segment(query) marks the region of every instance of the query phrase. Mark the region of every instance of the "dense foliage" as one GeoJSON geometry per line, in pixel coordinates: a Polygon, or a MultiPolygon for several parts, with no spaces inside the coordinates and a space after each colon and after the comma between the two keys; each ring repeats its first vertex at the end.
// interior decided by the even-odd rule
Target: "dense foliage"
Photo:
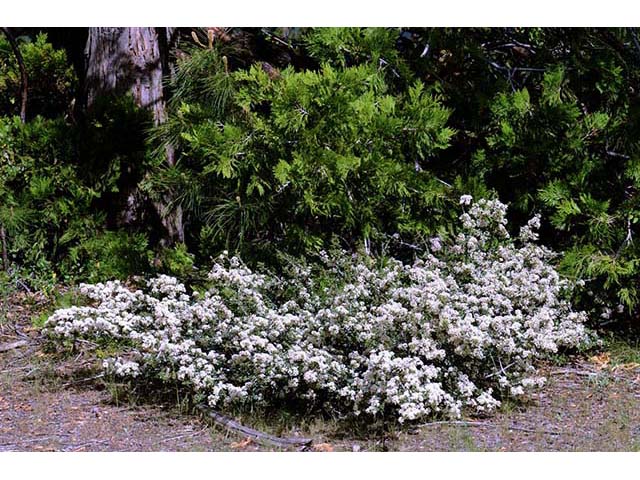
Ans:
{"type": "Polygon", "coordinates": [[[207,253],[222,247],[256,255],[260,248],[269,256],[275,248],[297,253],[318,252],[336,235],[347,245],[353,247],[385,234],[404,233],[411,237],[430,233],[453,217],[445,186],[416,165],[446,147],[454,132],[446,126],[450,112],[442,106],[440,97],[417,80],[403,95],[394,95],[383,71],[371,64],[340,68],[325,63],[316,71],[296,71],[290,67],[274,74],[259,66],[229,74],[220,55],[214,50],[201,50],[179,65],[189,75],[176,77],[173,117],[160,130],[161,137],[177,146],[182,154],[176,169],[162,171],[152,182],[156,189],[163,186],[177,191],[191,213],[192,235],[200,233],[201,248],[207,253]]]}
{"type": "Polygon", "coordinates": [[[225,249],[241,255],[248,264],[268,263],[280,270],[284,267],[275,252],[311,256],[335,243],[348,250],[360,249],[377,257],[394,256],[408,262],[436,237],[446,241],[456,237],[457,197],[468,192],[476,198],[497,198],[510,205],[510,215],[517,225],[537,213],[542,214],[541,241],[562,254],[557,260],[561,273],[586,282],[573,299],[600,315],[637,318],[640,272],[638,242],[640,154],[640,43],[635,29],[475,28],[467,29],[415,28],[237,29],[185,32],[173,51],[174,75],[167,82],[169,121],[153,129],[148,117],[124,98],[107,100],[90,115],[79,114],[80,85],[63,48],[54,48],[43,34],[28,30],[18,40],[29,75],[30,95],[27,125],[16,120],[20,91],[18,69],[9,44],[0,36],[0,217],[12,271],[40,278],[55,275],[70,279],[123,278],[135,272],[172,271],[186,277],[225,249]],[[147,205],[161,198],[171,198],[185,210],[186,243],[162,252],[158,219],[147,205]],[[159,159],[168,143],[176,149],[178,162],[169,168],[159,159]],[[132,202],[137,208],[135,215],[123,213],[132,202]]]}
{"type": "Polygon", "coordinates": [[[572,286],[547,264],[552,252],[533,243],[541,220],[537,216],[530,220],[514,243],[506,230],[506,206],[498,201],[472,201],[470,196],[461,197],[466,210],[460,217],[461,231],[453,241],[434,242],[432,251],[407,264],[394,260],[378,262],[369,257],[345,252],[321,255],[325,267],[320,270],[294,263],[285,276],[254,272],[235,257],[220,256],[210,273],[206,292],[190,294],[175,278],[164,275],[148,281],[147,291],[129,289],[119,282],[81,286],[80,291],[92,300],[89,306],[56,310],[44,327],[58,345],[81,338],[118,343],[121,356],[104,361],[107,369],[117,375],[135,379],[136,383],[175,382],[212,407],[232,405],[304,405],[343,417],[382,418],[404,422],[437,415],[459,417],[462,411],[487,412],[500,405],[500,399],[519,396],[545,381],[536,373],[535,362],[563,348],[583,347],[589,342],[584,328],[585,312],[573,312],[567,298],[572,286]]]}
{"type": "Polygon", "coordinates": [[[431,62],[414,61],[415,69],[434,79],[441,79],[447,106],[455,112],[451,122],[460,134],[454,145],[440,156],[442,168],[450,171],[451,162],[456,162],[465,176],[479,179],[511,205],[516,218],[525,218],[536,211],[549,220],[543,225],[542,238],[544,242],[565,252],[560,264],[562,273],[586,280],[586,287],[579,296],[586,304],[605,306],[603,314],[607,318],[613,309],[633,317],[637,316],[639,268],[637,243],[638,215],[639,92],[636,86],[640,76],[640,47],[635,29],[476,29],[466,30],[435,29],[417,32],[417,38],[431,46],[431,62]]]}
{"type": "MultiPolygon", "coordinates": [[[[23,58],[28,79],[28,111],[50,118],[61,117],[68,113],[77,83],[76,75],[68,61],[66,52],[62,49],[55,49],[47,40],[47,35],[40,33],[33,40],[20,42],[20,51],[23,58]]],[[[4,36],[0,36],[0,113],[17,115],[19,111],[21,86],[21,77],[19,68],[9,43],[4,36]]]]}

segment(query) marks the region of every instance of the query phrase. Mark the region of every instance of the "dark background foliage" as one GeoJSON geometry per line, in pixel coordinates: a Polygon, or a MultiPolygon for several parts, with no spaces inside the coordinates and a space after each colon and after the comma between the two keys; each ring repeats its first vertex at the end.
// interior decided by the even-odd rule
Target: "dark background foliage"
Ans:
{"type": "Polygon", "coordinates": [[[43,279],[97,280],[161,270],[188,276],[224,248],[239,253],[248,261],[278,266],[278,253],[311,256],[333,244],[378,255],[409,257],[436,236],[451,236],[459,194],[499,198],[510,205],[510,215],[516,225],[536,213],[543,214],[542,242],[561,253],[557,261],[562,273],[586,281],[577,301],[599,313],[633,321],[637,318],[640,269],[638,245],[640,162],[640,43],[635,29],[555,28],[345,28],[179,29],[170,54],[172,73],[166,80],[168,120],[158,126],[125,95],[101,99],[89,113],[83,108],[85,29],[14,29],[29,78],[28,119],[19,123],[20,73],[8,41],[0,35],[0,213],[11,275],[34,285],[43,279]],[[184,210],[185,243],[167,247],[161,242],[160,219],[151,205],[167,198],[184,210]],[[176,149],[176,165],[166,165],[159,159],[168,145],[176,149]]]}

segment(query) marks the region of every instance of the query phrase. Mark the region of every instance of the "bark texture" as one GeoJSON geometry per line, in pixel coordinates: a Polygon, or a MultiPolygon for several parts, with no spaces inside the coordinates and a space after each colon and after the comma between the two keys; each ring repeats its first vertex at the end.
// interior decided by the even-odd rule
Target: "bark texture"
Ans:
{"type": "Polygon", "coordinates": [[[111,93],[123,93],[130,91],[138,106],[150,110],[156,123],[166,120],[166,115],[162,84],[163,74],[159,36],[156,28],[122,28],[100,27],[90,29],[86,52],[88,58],[87,79],[87,102],[89,109],[100,95],[111,93]]]}
{"type": "MultiPolygon", "coordinates": [[[[136,105],[150,112],[156,126],[167,119],[165,92],[163,86],[163,77],[169,73],[168,60],[168,51],[174,31],[172,28],[142,27],[90,27],[85,52],[87,61],[86,84],[86,94],[87,110],[91,111],[92,107],[98,98],[104,95],[131,93],[136,105]]],[[[172,203],[169,197],[160,202],[155,202],[154,206],[166,231],[166,235],[162,242],[168,245],[184,241],[184,232],[181,207],[167,208],[172,203]]],[[[175,150],[169,146],[165,152],[167,165],[171,166],[175,165],[175,150]]],[[[135,192],[130,192],[126,202],[129,210],[133,209],[136,203],[135,192]]],[[[124,211],[125,217],[133,213],[124,211]]]]}

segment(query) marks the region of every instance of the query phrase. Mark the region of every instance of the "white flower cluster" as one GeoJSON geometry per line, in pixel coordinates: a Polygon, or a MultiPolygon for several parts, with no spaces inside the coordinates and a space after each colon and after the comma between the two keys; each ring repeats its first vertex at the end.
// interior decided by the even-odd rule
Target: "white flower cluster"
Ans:
{"type": "Polygon", "coordinates": [[[356,254],[322,255],[323,268],[295,265],[289,275],[282,278],[251,271],[237,258],[220,257],[210,273],[210,286],[205,293],[188,295],[184,286],[171,277],[161,276],[149,282],[148,292],[132,291],[117,282],[82,286],[82,292],[94,301],[94,306],[60,309],[49,318],[45,328],[54,338],[103,337],[122,340],[129,347],[126,356],[104,363],[116,375],[177,380],[197,394],[205,396],[213,408],[239,402],[262,403],[304,401],[342,415],[392,416],[402,423],[434,415],[459,416],[463,408],[482,413],[498,406],[502,397],[520,395],[545,381],[536,375],[535,361],[563,347],[576,347],[589,339],[583,325],[586,314],[572,311],[565,295],[571,287],[547,262],[552,253],[531,243],[540,218],[529,221],[517,243],[510,240],[506,228],[506,206],[497,201],[472,201],[471,196],[462,196],[462,229],[453,242],[438,241],[435,250],[409,265],[393,259],[377,260],[356,254]]]}

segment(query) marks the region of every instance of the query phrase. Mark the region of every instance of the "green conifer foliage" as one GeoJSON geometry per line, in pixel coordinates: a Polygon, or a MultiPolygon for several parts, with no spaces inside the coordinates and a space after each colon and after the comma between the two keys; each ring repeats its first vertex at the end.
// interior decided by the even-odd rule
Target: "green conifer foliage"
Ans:
{"type": "Polygon", "coordinates": [[[383,234],[401,233],[413,236],[434,233],[439,218],[447,217],[445,206],[452,196],[447,186],[417,166],[448,146],[455,132],[447,124],[450,114],[438,93],[417,81],[399,94],[388,81],[386,71],[374,60],[346,66],[342,62],[322,63],[317,70],[296,71],[290,67],[278,72],[260,64],[233,73],[227,72],[219,54],[206,50],[196,52],[180,66],[180,71],[195,71],[206,61],[210,61],[205,86],[199,78],[191,83],[179,74],[176,82],[172,119],[156,133],[167,141],[177,141],[181,156],[176,171],[163,170],[150,184],[183,191],[182,199],[190,208],[192,222],[199,225],[203,249],[208,252],[225,247],[251,253],[262,247],[282,249],[296,253],[315,251],[325,246],[335,236],[350,246],[369,245],[383,234]]]}

